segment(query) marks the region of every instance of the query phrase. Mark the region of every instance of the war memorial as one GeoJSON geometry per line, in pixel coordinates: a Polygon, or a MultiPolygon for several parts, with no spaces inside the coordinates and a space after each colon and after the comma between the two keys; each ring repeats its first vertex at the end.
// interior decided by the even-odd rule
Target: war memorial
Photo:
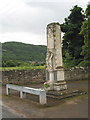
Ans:
{"type": "Polygon", "coordinates": [[[51,23],[47,25],[47,47],[46,64],[46,82],[44,82],[43,87],[44,88],[36,88],[20,86],[11,84],[6,84],[6,93],[8,96],[11,92],[10,88],[11,89],[21,92],[20,93],[20,97],[21,99],[26,98],[27,98],[26,93],[37,95],[39,96],[39,103],[43,105],[43,104],[47,104],[47,98],[59,99],[59,100],[68,98],[81,95],[84,94],[86,94],[86,92],[82,90],[75,89],[71,89],[67,87],[67,83],[66,83],[64,75],[64,71],[62,59],[62,53],[61,36],[61,29],[59,23],[51,23]]]}

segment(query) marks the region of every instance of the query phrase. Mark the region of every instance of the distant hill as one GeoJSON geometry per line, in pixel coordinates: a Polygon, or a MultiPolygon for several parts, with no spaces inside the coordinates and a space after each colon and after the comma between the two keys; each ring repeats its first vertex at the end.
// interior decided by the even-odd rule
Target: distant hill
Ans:
{"type": "Polygon", "coordinates": [[[5,61],[10,60],[25,61],[45,61],[46,55],[46,46],[40,45],[35,45],[27,44],[19,42],[4,42],[6,43],[2,43],[2,60],[5,61]]]}

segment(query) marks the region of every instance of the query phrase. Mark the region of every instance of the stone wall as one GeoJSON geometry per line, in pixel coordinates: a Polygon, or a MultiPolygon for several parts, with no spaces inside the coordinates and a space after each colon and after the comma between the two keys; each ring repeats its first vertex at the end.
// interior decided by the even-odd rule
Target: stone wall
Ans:
{"type": "Polygon", "coordinates": [[[69,68],[65,69],[65,80],[67,81],[71,80],[69,81],[74,80],[87,80],[88,78],[89,73],[90,74],[89,68],[78,67],[76,68],[72,67],[74,68],[69,68]]]}
{"type": "MultiPolygon", "coordinates": [[[[34,83],[41,83],[45,82],[46,78],[46,71],[43,69],[38,69],[34,70],[18,70],[2,71],[2,82],[4,86],[6,84],[9,83],[21,85],[24,85],[34,83]]],[[[68,68],[66,69],[65,70],[65,80],[67,81],[71,80],[69,81],[74,80],[84,80],[88,79],[88,73],[89,75],[88,70],[88,68],[68,68]]]]}
{"type": "Polygon", "coordinates": [[[34,83],[40,83],[45,81],[45,70],[41,69],[38,69],[34,70],[14,70],[10,71],[12,70],[8,71],[3,71],[2,74],[2,81],[3,85],[7,84],[8,83],[14,84],[23,85],[34,83]]]}

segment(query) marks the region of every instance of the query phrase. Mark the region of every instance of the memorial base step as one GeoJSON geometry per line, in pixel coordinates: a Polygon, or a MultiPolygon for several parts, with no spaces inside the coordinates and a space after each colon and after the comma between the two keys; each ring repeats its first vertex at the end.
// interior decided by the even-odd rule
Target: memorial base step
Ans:
{"type": "Polygon", "coordinates": [[[60,81],[58,82],[57,82],[52,85],[54,85],[53,89],[54,87],[54,90],[58,91],[62,90],[66,90],[67,88],[67,86],[66,81],[60,81]]]}
{"type": "Polygon", "coordinates": [[[57,91],[51,90],[53,91],[48,91],[47,94],[48,99],[49,98],[62,100],[63,99],[71,98],[77,96],[79,96],[87,94],[87,92],[82,90],[69,90],[57,91]]]}

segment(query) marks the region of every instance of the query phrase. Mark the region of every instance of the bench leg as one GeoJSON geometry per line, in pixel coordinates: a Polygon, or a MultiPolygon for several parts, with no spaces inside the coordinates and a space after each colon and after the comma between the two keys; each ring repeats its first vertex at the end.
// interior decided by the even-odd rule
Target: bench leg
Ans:
{"type": "Polygon", "coordinates": [[[40,92],[39,99],[40,104],[46,104],[46,93],[44,92],[40,92]]]}
{"type": "Polygon", "coordinates": [[[27,93],[23,92],[23,98],[26,98],[26,94],[27,93]]]}
{"type": "Polygon", "coordinates": [[[9,95],[10,94],[10,90],[7,86],[6,88],[6,95],[9,95]]]}
{"type": "Polygon", "coordinates": [[[26,98],[26,93],[25,93],[21,91],[20,92],[20,97],[21,99],[26,98]]]}

